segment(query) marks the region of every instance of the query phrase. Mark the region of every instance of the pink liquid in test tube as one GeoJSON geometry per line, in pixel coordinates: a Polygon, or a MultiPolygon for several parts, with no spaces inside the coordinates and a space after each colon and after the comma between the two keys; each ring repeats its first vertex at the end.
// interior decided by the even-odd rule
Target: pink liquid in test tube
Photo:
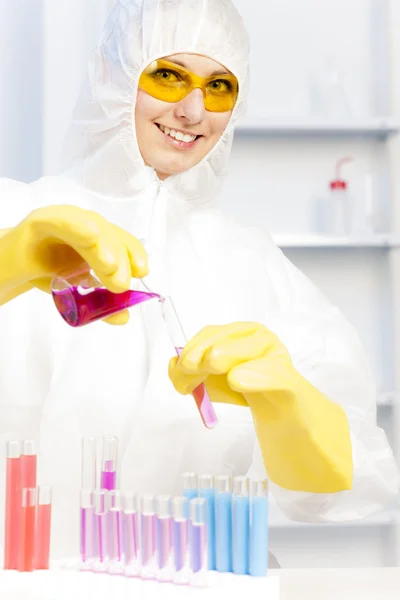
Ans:
{"type": "Polygon", "coordinates": [[[190,501],[190,511],[191,515],[189,533],[190,555],[190,567],[191,573],[190,582],[192,585],[201,587],[207,584],[206,578],[208,567],[207,528],[207,500],[198,498],[190,501]]]}
{"type": "Polygon", "coordinates": [[[36,504],[36,500],[37,494],[36,489],[29,489],[23,488],[22,493],[21,524],[19,546],[19,572],[28,572],[33,570],[34,562],[35,538],[36,504]]]}
{"type": "Polygon", "coordinates": [[[118,455],[118,439],[114,437],[105,437],[103,440],[103,445],[100,488],[110,491],[116,489],[117,453],[118,455]]]}
{"type": "Polygon", "coordinates": [[[19,557],[18,548],[20,536],[20,526],[22,501],[21,478],[21,470],[20,449],[19,442],[15,441],[7,442],[6,475],[6,494],[5,517],[4,565],[4,570],[17,570],[19,565],[19,557]]]}
{"type": "Polygon", "coordinates": [[[52,497],[52,492],[51,487],[39,487],[36,521],[35,548],[34,569],[39,570],[45,570],[49,569],[50,548],[51,530],[51,519],[52,497]]]}
{"type": "Polygon", "coordinates": [[[93,496],[91,491],[81,490],[80,513],[80,545],[81,565],[81,569],[86,570],[90,569],[96,556],[95,518],[94,515],[93,496]]]}
{"type": "Polygon", "coordinates": [[[175,497],[172,503],[172,514],[173,518],[172,525],[172,535],[173,551],[174,571],[173,580],[175,584],[186,585],[189,581],[189,552],[188,529],[188,512],[189,502],[187,497],[175,497]]]}
{"type": "Polygon", "coordinates": [[[156,540],[156,524],[155,501],[154,496],[142,496],[142,502],[141,525],[141,569],[140,574],[143,579],[155,579],[157,571],[156,540]]]}
{"type": "Polygon", "coordinates": [[[159,496],[157,499],[157,519],[156,523],[157,531],[157,562],[158,564],[157,579],[162,582],[167,581],[172,581],[173,571],[173,554],[172,533],[171,500],[170,496],[159,496]]]}
{"type": "Polygon", "coordinates": [[[94,570],[102,572],[107,571],[109,564],[109,531],[108,508],[108,501],[107,492],[104,490],[97,490],[93,492],[94,502],[95,525],[97,534],[97,549],[94,570]]]}
{"type": "Polygon", "coordinates": [[[123,545],[122,500],[121,492],[117,490],[109,491],[109,512],[108,516],[109,520],[109,542],[110,564],[109,572],[115,574],[122,573],[123,569],[124,554],[123,545]]]}
{"type": "Polygon", "coordinates": [[[139,575],[139,558],[138,535],[138,521],[136,495],[131,492],[124,493],[123,503],[124,507],[123,516],[123,545],[125,560],[125,574],[129,577],[135,577],[139,575]]]}

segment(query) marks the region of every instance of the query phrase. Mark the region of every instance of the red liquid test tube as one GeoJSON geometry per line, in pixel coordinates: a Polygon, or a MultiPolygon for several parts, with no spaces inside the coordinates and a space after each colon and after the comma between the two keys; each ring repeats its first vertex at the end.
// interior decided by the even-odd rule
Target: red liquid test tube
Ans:
{"type": "Polygon", "coordinates": [[[51,518],[52,496],[52,491],[51,487],[44,486],[39,488],[38,496],[36,522],[35,550],[34,563],[34,569],[39,570],[48,570],[49,567],[51,529],[51,518]]]}
{"type": "Polygon", "coordinates": [[[22,447],[21,462],[21,488],[31,489],[36,488],[37,466],[37,458],[35,446],[35,442],[30,440],[25,440],[22,447]]]}
{"type": "Polygon", "coordinates": [[[33,571],[34,558],[35,542],[36,501],[37,495],[37,489],[25,488],[22,491],[21,527],[20,531],[19,550],[19,566],[18,570],[21,572],[26,572],[33,571]]]}
{"type": "Polygon", "coordinates": [[[21,487],[21,471],[20,446],[18,441],[11,441],[7,443],[6,464],[6,493],[5,516],[4,564],[4,570],[17,570],[19,563],[18,547],[20,534],[21,504],[22,504],[21,487]]]}

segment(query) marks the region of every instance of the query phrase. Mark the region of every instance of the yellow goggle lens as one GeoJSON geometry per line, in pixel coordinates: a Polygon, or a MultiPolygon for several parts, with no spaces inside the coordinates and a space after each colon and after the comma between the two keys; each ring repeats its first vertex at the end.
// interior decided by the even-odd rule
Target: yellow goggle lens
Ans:
{"type": "Polygon", "coordinates": [[[202,89],[206,110],[213,112],[224,112],[232,110],[236,103],[238,95],[238,81],[234,75],[221,75],[204,78],[172,62],[163,59],[152,62],[143,72],[139,80],[139,88],[158,100],[174,103],[183,100],[193,89],[202,89]]]}

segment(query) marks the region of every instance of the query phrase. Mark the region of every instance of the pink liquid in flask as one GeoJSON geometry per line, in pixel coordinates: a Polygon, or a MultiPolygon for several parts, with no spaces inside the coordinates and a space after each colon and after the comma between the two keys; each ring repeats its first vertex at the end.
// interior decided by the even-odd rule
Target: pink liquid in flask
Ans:
{"type": "Polygon", "coordinates": [[[87,289],[76,286],[72,286],[62,290],[53,290],[52,295],[57,308],[64,320],[72,327],[79,327],[107,317],[153,298],[161,299],[159,295],[154,293],[141,291],[130,290],[117,294],[113,293],[105,288],[92,288],[87,289]]]}

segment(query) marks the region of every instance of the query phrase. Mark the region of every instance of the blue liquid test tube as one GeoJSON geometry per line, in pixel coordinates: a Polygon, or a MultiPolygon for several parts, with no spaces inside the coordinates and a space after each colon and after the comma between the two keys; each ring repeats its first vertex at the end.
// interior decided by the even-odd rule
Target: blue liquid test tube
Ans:
{"type": "Polygon", "coordinates": [[[216,570],[220,572],[232,572],[232,478],[227,475],[216,477],[215,482],[215,535],[216,557],[216,570]]]}
{"type": "Polygon", "coordinates": [[[215,528],[215,500],[214,479],[212,475],[200,475],[198,479],[198,487],[199,491],[198,494],[199,498],[205,499],[207,502],[206,512],[207,510],[207,518],[206,522],[207,526],[208,564],[208,570],[216,570],[216,551],[215,528]]]}
{"type": "MultiPolygon", "coordinates": [[[[190,501],[198,497],[198,488],[197,473],[184,473],[182,477],[183,477],[183,495],[190,501]]],[[[186,517],[189,518],[189,513],[186,517]]]]}
{"type": "Polygon", "coordinates": [[[268,485],[267,480],[251,480],[251,487],[250,524],[250,561],[249,572],[251,576],[262,577],[267,575],[268,565],[268,485]]]}
{"type": "Polygon", "coordinates": [[[249,483],[247,477],[235,477],[233,485],[233,513],[232,542],[233,558],[232,556],[233,569],[233,573],[242,575],[249,574],[249,546],[250,524],[249,483]]]}

